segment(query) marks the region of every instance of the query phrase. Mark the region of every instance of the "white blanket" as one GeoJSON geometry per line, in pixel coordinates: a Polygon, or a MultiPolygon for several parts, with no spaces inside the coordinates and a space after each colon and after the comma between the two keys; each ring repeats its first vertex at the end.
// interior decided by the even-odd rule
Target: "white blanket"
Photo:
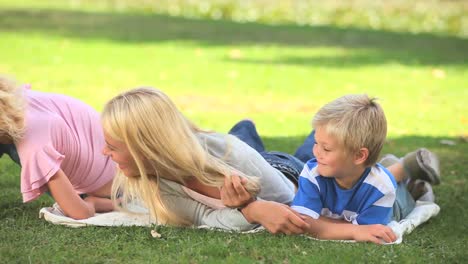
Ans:
{"type": "MultiPolygon", "coordinates": [[[[116,211],[107,213],[97,214],[91,218],[80,220],[76,220],[65,216],[57,205],[55,203],[53,207],[42,208],[39,213],[39,217],[54,224],[64,225],[72,227],[97,226],[150,226],[151,224],[150,218],[147,209],[137,205],[134,205],[131,209],[137,214],[130,214],[116,211]]],[[[436,203],[417,201],[415,209],[404,219],[398,222],[393,221],[388,224],[397,236],[397,240],[391,244],[400,244],[403,240],[403,236],[412,232],[415,228],[438,214],[440,210],[440,208],[436,203]]],[[[207,228],[206,225],[200,228],[207,228]]]]}

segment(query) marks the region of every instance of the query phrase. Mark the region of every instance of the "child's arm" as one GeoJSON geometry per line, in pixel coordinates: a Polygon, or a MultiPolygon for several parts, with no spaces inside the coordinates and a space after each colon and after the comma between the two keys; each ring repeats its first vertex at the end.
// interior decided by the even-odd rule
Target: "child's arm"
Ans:
{"type": "Polygon", "coordinates": [[[47,184],[50,191],[54,199],[58,204],[66,215],[72,218],[77,219],[83,219],[88,218],[94,215],[96,210],[93,202],[85,201],[77,194],[69,180],[65,174],[62,170],[58,170],[56,174],[52,176],[47,184]]]}
{"type": "Polygon", "coordinates": [[[349,223],[342,223],[327,221],[322,218],[316,219],[306,216],[304,216],[305,220],[309,225],[308,234],[318,239],[333,240],[355,240],[361,242],[372,242],[378,244],[382,244],[382,240],[387,243],[395,241],[396,237],[392,230],[389,227],[381,225],[356,225],[349,223]]]}
{"type": "Polygon", "coordinates": [[[95,196],[88,196],[83,200],[85,201],[93,204],[96,213],[109,212],[114,210],[114,206],[112,200],[108,198],[99,197],[95,196]]]}

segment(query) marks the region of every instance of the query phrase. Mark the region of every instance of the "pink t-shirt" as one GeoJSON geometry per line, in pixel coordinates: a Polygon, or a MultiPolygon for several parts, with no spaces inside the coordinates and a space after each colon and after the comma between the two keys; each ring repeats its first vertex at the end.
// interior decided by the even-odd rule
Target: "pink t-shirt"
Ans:
{"type": "Polygon", "coordinates": [[[95,191],[114,178],[115,164],[101,153],[105,143],[98,113],[92,108],[79,100],[62,95],[33,91],[24,89],[27,104],[25,120],[26,128],[25,133],[20,142],[16,144],[21,164],[21,190],[24,202],[34,200],[47,190],[47,182],[60,168],[66,174],[77,193],[86,193],[95,191]]]}

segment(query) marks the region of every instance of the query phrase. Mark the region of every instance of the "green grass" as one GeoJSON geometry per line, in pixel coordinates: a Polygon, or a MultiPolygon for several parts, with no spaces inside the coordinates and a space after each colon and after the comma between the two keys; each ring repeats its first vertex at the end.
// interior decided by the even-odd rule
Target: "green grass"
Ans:
{"type": "MultiPolygon", "coordinates": [[[[147,228],[87,228],[75,229],[52,225],[37,218],[39,209],[53,202],[48,196],[28,204],[22,204],[19,183],[19,169],[6,158],[0,159],[0,263],[48,262],[95,263],[150,262],[237,263],[264,262],[268,263],[339,262],[464,262],[468,257],[466,242],[468,209],[467,189],[468,132],[468,40],[454,27],[443,30],[428,30],[424,33],[414,33],[415,19],[405,26],[372,28],[358,22],[340,23],[339,19],[318,25],[299,26],[279,14],[276,20],[241,23],[227,20],[210,21],[201,12],[194,18],[169,16],[132,6],[116,10],[114,5],[94,6],[87,1],[81,1],[82,5],[70,6],[68,1],[0,1],[0,72],[15,76],[21,82],[32,83],[33,89],[69,94],[82,100],[100,110],[105,102],[120,91],[142,85],[157,86],[169,94],[186,115],[202,127],[225,132],[239,119],[249,117],[255,120],[268,148],[292,152],[310,130],[310,121],[315,111],[323,104],[345,93],[367,93],[381,98],[389,124],[389,138],[384,151],[401,155],[423,145],[437,153],[442,161],[443,183],[435,188],[441,214],[405,237],[403,245],[380,247],[368,244],[344,244],[332,242],[318,242],[301,237],[273,236],[269,234],[230,234],[218,232],[164,227],[160,230],[166,239],[152,239],[147,228]],[[454,146],[440,144],[443,139],[455,141],[454,146]]],[[[427,1],[428,6],[442,17],[448,2],[455,5],[459,1],[427,1]]],[[[399,20],[403,14],[414,18],[415,10],[403,9],[402,14],[389,14],[399,20]]]]}

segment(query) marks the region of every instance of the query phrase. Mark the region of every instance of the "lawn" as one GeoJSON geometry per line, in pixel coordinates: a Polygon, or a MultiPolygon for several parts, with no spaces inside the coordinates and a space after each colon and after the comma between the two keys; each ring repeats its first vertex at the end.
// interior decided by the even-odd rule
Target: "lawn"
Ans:
{"type": "MultiPolygon", "coordinates": [[[[168,11],[129,6],[117,7],[108,3],[124,3],[132,1],[95,1],[96,5],[83,1],[0,1],[0,72],[13,76],[20,82],[32,84],[33,89],[67,94],[79,98],[100,111],[105,102],[120,91],[143,85],[155,86],[169,94],[186,115],[203,128],[225,132],[238,120],[248,117],[254,119],[268,149],[293,152],[310,130],[310,120],[321,105],[341,95],[349,93],[366,93],[380,98],[388,119],[388,140],[383,151],[400,155],[423,146],[433,150],[441,159],[443,182],[434,188],[441,211],[438,216],[405,237],[404,244],[384,247],[367,244],[347,244],[332,242],[320,242],[297,236],[274,236],[267,233],[235,234],[203,230],[159,227],[164,239],[152,239],[149,228],[85,228],[75,229],[52,225],[37,217],[40,208],[51,205],[52,200],[45,196],[29,204],[21,203],[19,168],[4,156],[0,162],[0,263],[117,263],[132,262],[248,263],[361,262],[450,263],[465,262],[468,258],[467,244],[468,192],[467,180],[468,158],[468,40],[463,22],[468,26],[467,10],[462,1],[423,1],[436,13],[445,14],[447,2],[461,5],[451,18],[440,18],[448,27],[424,27],[419,25],[414,11],[401,9],[408,19],[400,21],[397,13],[389,13],[397,22],[409,24],[398,27],[381,23],[377,28],[360,22],[321,21],[317,24],[305,25],[291,19],[271,16],[251,22],[238,22],[233,15],[211,20],[202,12],[198,16],[180,11],[177,16],[168,11]],[[447,140],[454,145],[443,144],[447,140]]],[[[351,8],[341,12],[359,12],[351,8]]]]}

